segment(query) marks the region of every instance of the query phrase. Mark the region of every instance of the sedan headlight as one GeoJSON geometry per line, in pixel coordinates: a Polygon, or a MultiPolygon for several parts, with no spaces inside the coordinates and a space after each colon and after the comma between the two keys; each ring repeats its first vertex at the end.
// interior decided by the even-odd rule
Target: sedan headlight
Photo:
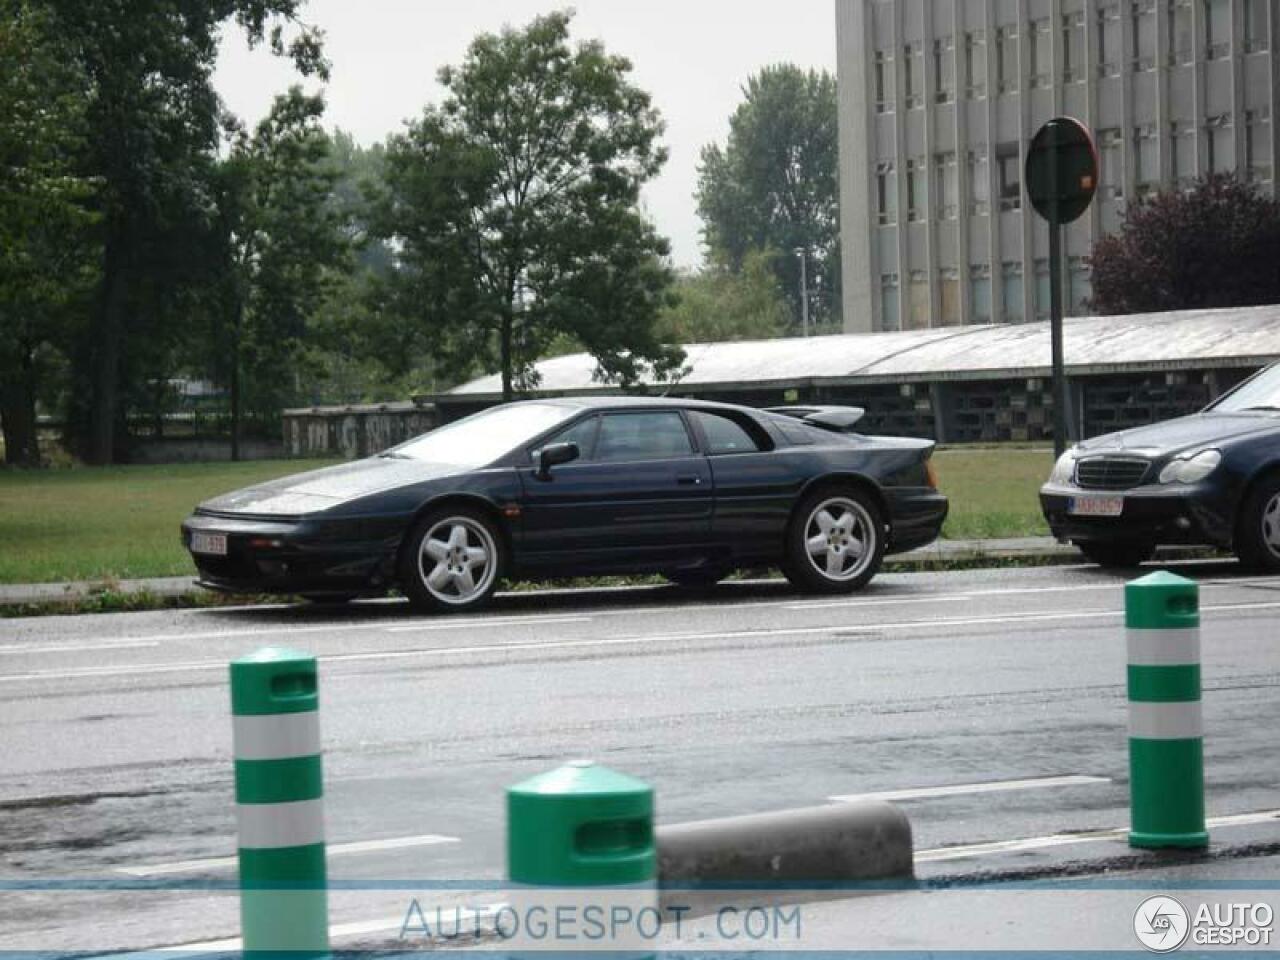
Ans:
{"type": "Polygon", "coordinates": [[[1078,454],[1077,450],[1073,448],[1065,453],[1056,463],[1050,476],[1049,483],[1053,485],[1069,485],[1073,482],[1078,454]]]}
{"type": "Polygon", "coordinates": [[[1161,484],[1181,483],[1186,484],[1196,483],[1206,478],[1214,472],[1222,461],[1222,454],[1216,450],[1209,450],[1188,458],[1180,457],[1170,462],[1162,471],[1158,479],[1161,484]]]}

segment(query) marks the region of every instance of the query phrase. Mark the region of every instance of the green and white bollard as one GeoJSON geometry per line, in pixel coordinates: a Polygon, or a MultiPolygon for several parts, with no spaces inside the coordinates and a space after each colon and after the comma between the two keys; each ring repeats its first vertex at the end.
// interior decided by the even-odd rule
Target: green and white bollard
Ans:
{"type": "Polygon", "coordinates": [[[282,649],[265,649],[230,664],[233,721],[243,949],[247,955],[289,951],[292,957],[325,956],[329,950],[321,752],[316,658],[308,654],[282,649]]]}
{"type": "Polygon", "coordinates": [[[1198,585],[1194,582],[1162,571],[1126,585],[1126,606],[1130,732],[1131,846],[1145,849],[1206,847],[1209,841],[1205,820],[1198,585]]]}

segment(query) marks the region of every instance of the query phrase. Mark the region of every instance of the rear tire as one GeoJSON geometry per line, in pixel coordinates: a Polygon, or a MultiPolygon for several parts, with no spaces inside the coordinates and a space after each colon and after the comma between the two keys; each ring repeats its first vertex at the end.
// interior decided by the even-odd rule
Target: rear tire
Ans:
{"type": "Polygon", "coordinates": [[[506,562],[504,539],[491,519],[476,509],[464,507],[446,507],[427,514],[416,523],[407,537],[399,559],[399,579],[401,588],[414,607],[427,611],[445,613],[472,612],[485,606],[495,592],[506,562]]]}
{"type": "Polygon", "coordinates": [[[1140,542],[1126,541],[1082,541],[1075,544],[1088,560],[1105,568],[1112,569],[1134,568],[1151,559],[1156,551],[1154,545],[1140,542]]]}
{"type": "Polygon", "coordinates": [[[1249,494],[1241,508],[1234,539],[1234,552],[1245,566],[1259,571],[1272,572],[1280,570],[1280,473],[1262,479],[1249,494]]]}
{"type": "Polygon", "coordinates": [[[886,547],[887,535],[878,505],[865,493],[856,489],[825,489],[806,497],[794,511],[786,536],[783,571],[789,581],[801,591],[819,594],[843,594],[862,589],[879,571],[886,547]]]}

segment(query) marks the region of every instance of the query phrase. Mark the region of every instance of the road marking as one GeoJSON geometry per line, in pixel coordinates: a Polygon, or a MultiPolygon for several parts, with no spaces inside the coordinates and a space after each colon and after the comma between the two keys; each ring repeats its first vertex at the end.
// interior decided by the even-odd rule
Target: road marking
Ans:
{"type": "Polygon", "coordinates": [[[1061,787],[1107,784],[1112,782],[1110,778],[1078,775],[1062,776],[980,783],[867,793],[863,794],[833,796],[828,799],[832,802],[841,803],[871,800],[896,801],[949,797],[955,796],[1046,789],[1061,787]]]}
{"type": "Polygon", "coordinates": [[[475,618],[461,621],[453,620],[447,623],[433,622],[422,622],[406,625],[382,628],[389,633],[405,633],[443,630],[458,624],[467,627],[497,627],[529,624],[548,625],[589,622],[595,618],[588,616],[528,616],[526,617],[507,617],[475,618]]]}
{"type": "MultiPolygon", "coordinates": [[[[755,630],[749,629],[699,633],[658,634],[613,638],[592,638],[506,643],[323,655],[318,658],[322,663],[385,661],[468,655],[550,651],[596,647],[605,648],[680,641],[705,641],[863,633],[887,633],[896,631],[1010,624],[1124,618],[1124,611],[1062,611],[1042,614],[1026,614],[986,617],[899,621],[867,624],[849,624],[755,630]]],[[[19,674],[0,674],[0,682],[152,675],[226,669],[225,660],[169,664],[148,664],[41,671],[19,674]]],[[[1280,610],[1280,602],[1203,606],[1200,613],[1280,610]]]]}
{"type": "MultiPolygon", "coordinates": [[[[328,845],[326,853],[331,856],[350,855],[455,843],[460,843],[460,838],[438,835],[419,835],[413,836],[328,845]]],[[[142,866],[117,868],[115,872],[136,877],[151,877],[211,871],[233,868],[238,864],[238,858],[234,856],[201,859],[142,866]]]]}
{"type": "MultiPolygon", "coordinates": [[[[977,857],[989,854],[1036,850],[1084,843],[1100,840],[1128,838],[1129,831],[1126,827],[1105,830],[1067,834],[1063,834],[1015,840],[999,841],[921,851],[915,854],[915,862],[937,862],[977,857]]],[[[1214,828],[1253,825],[1280,818],[1280,809],[1260,812],[1212,818],[1206,821],[1207,827],[1214,828]]]]}
{"type": "Polygon", "coordinates": [[[37,654],[71,652],[92,652],[102,650],[114,650],[151,648],[159,646],[159,640],[137,640],[111,641],[101,641],[94,643],[83,643],[52,645],[41,643],[30,643],[6,645],[0,646],[0,655],[11,654],[37,654]]]}

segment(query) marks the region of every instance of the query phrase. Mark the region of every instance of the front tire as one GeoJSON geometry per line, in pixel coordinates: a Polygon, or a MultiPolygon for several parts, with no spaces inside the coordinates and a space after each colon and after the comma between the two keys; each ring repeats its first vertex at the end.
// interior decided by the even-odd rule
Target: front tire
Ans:
{"type": "Polygon", "coordinates": [[[1251,569],[1268,572],[1280,571],[1280,474],[1274,474],[1263,479],[1250,493],[1241,508],[1235,535],[1234,550],[1241,562],[1251,569]]]}
{"type": "Polygon", "coordinates": [[[1105,568],[1113,569],[1134,568],[1151,559],[1156,551],[1154,545],[1131,541],[1081,541],[1074,544],[1088,560],[1105,568]]]}
{"type": "Polygon", "coordinates": [[[471,612],[486,605],[496,590],[506,560],[503,537],[492,520],[479,511],[463,507],[454,507],[431,512],[418,521],[409,534],[399,560],[399,575],[401,587],[413,606],[421,610],[445,613],[471,612]]]}
{"type": "Polygon", "coordinates": [[[845,489],[820,491],[806,498],[797,508],[788,530],[783,568],[784,573],[793,585],[806,592],[822,594],[840,594],[853,592],[865,586],[880,569],[886,546],[886,532],[879,508],[865,492],[845,489]]]}

